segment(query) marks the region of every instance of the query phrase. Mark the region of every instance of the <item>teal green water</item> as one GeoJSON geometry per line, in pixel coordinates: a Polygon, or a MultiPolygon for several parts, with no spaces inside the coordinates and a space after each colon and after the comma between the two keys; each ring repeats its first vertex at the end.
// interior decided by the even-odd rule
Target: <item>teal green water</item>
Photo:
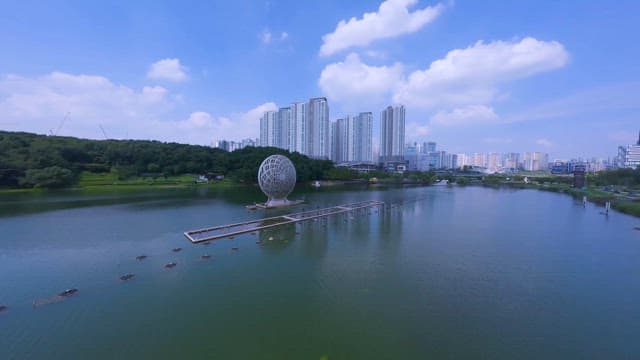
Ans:
{"type": "Polygon", "coordinates": [[[279,212],[247,212],[242,205],[263,199],[256,189],[198,189],[98,195],[59,193],[43,195],[5,195],[0,198],[0,303],[10,307],[0,314],[0,359],[119,359],[123,358],[310,359],[406,359],[447,358],[536,359],[547,358],[640,358],[640,237],[640,220],[614,212],[607,219],[590,203],[585,209],[568,196],[531,190],[508,191],[483,188],[420,187],[416,188],[299,191],[294,197],[305,196],[309,206],[327,206],[371,199],[402,205],[351,217],[340,216],[259,235],[285,240],[256,245],[257,236],[248,235],[213,242],[210,246],[188,244],[181,233],[185,230],[273,215],[279,212]],[[33,300],[46,299],[71,286],[80,289],[77,295],[64,301],[32,308],[33,300]],[[133,281],[120,282],[119,275],[135,273],[133,281]],[[163,268],[169,260],[178,263],[174,269],[163,268]],[[213,255],[209,261],[199,259],[205,252],[213,255]],[[136,255],[149,255],[144,261],[135,260],[136,255]]]}

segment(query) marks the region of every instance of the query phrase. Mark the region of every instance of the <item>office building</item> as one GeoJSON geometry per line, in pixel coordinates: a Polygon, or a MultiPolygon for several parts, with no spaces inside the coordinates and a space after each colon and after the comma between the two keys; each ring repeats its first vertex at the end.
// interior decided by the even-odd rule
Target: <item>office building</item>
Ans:
{"type": "Polygon", "coordinates": [[[619,147],[618,158],[618,166],[625,168],[630,168],[634,169],[640,167],[640,132],[637,142],[633,145],[629,145],[625,147],[621,146],[619,147]]]}

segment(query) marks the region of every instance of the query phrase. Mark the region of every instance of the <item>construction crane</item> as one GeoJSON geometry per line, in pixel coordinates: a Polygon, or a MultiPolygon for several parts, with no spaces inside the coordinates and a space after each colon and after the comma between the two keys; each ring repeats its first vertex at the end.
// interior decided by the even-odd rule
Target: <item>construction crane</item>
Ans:
{"type": "Polygon", "coordinates": [[[57,136],[65,123],[68,119],[70,115],[70,112],[67,112],[62,120],[56,129],[55,133],[51,128],[50,133],[50,135],[53,136],[57,136]]]}
{"type": "Polygon", "coordinates": [[[99,124],[99,126],[102,132],[105,139],[106,140],[108,140],[108,137],[106,132],[101,124],[99,124]]]}

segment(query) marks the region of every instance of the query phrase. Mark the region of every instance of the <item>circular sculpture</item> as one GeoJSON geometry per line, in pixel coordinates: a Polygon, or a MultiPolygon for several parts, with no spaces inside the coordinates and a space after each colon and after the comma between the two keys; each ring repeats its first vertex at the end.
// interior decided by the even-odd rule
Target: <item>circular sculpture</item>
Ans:
{"type": "Polygon", "coordinates": [[[268,207],[283,206],[288,204],[287,196],[289,195],[295,186],[296,180],[296,171],[294,166],[288,158],[282,155],[271,155],[264,160],[261,164],[258,173],[258,180],[260,188],[269,199],[265,205],[268,207]]]}

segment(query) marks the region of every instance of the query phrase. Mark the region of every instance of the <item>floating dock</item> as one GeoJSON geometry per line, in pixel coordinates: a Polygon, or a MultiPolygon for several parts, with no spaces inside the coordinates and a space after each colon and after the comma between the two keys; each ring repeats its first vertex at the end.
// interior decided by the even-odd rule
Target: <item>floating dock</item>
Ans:
{"type": "Polygon", "coordinates": [[[381,206],[385,203],[378,201],[371,200],[360,202],[340,205],[327,208],[317,209],[260,219],[238,223],[223,225],[207,228],[188,231],[184,232],[184,236],[193,243],[197,243],[212,240],[231,237],[242,234],[255,232],[275,227],[332,215],[368,208],[381,206]]]}

